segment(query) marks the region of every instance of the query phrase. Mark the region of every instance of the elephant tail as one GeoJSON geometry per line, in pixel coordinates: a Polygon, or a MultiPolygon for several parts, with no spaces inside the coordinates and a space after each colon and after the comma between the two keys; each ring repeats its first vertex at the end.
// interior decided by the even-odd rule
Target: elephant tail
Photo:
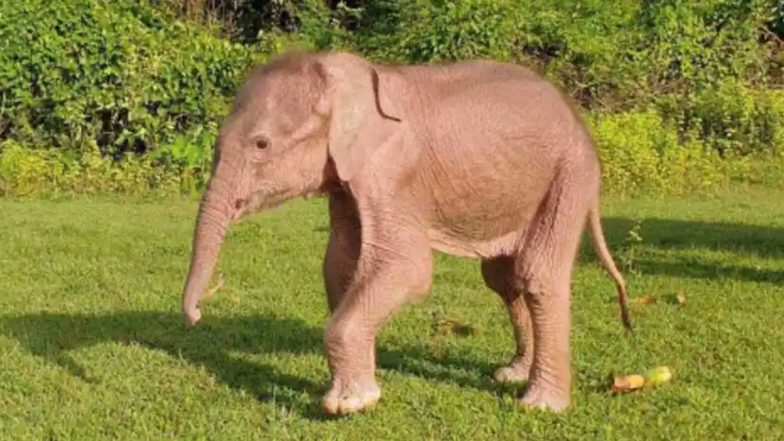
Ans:
{"type": "Polygon", "coordinates": [[[627,307],[627,296],[626,283],[621,273],[617,268],[608,248],[602,228],[600,214],[598,197],[590,209],[588,221],[593,247],[602,265],[614,280],[616,286],[622,321],[623,325],[627,331],[631,332],[632,328],[627,307]]]}

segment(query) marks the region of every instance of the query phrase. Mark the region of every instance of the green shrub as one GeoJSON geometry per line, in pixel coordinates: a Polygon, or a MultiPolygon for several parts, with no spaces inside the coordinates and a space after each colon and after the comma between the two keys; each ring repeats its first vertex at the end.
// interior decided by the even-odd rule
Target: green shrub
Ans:
{"type": "Polygon", "coordinates": [[[756,99],[756,107],[755,111],[757,132],[759,136],[757,152],[765,153],[769,153],[777,157],[784,155],[784,90],[780,89],[761,89],[755,91],[756,99]]]}
{"type": "Polygon", "coordinates": [[[171,169],[178,170],[182,181],[180,185],[183,191],[196,192],[208,182],[211,173],[217,129],[216,125],[211,125],[190,136],[179,135],[170,143],[164,144],[147,156],[147,159],[154,161],[156,165],[171,169]]]}
{"type": "Polygon", "coordinates": [[[749,85],[732,78],[726,78],[718,83],[715,89],[707,89],[688,95],[668,95],[657,97],[656,102],[661,114],[677,125],[682,136],[698,137],[722,156],[734,156],[774,154],[784,149],[784,93],[779,90],[761,88],[753,89],[749,85]]]}
{"type": "Polygon", "coordinates": [[[715,153],[698,140],[679,141],[679,135],[676,128],[667,124],[655,110],[641,112],[597,115],[590,121],[593,135],[602,163],[604,188],[611,193],[626,195],[645,193],[668,193],[673,194],[700,191],[727,183],[726,163],[715,153]]]}
{"type": "Polygon", "coordinates": [[[166,20],[152,10],[128,0],[30,0],[0,2],[0,95],[3,105],[0,109],[0,127],[4,136],[26,144],[71,148],[93,139],[104,154],[120,158],[124,152],[143,153],[172,140],[175,134],[199,132],[222,116],[240,76],[250,64],[251,56],[246,48],[213,37],[197,28],[166,20]]]}
{"type": "Polygon", "coordinates": [[[380,2],[385,11],[380,8],[375,10],[374,14],[387,14],[383,21],[372,25],[369,32],[363,32],[357,45],[376,59],[404,60],[410,62],[432,62],[456,60],[479,57],[499,59],[509,59],[515,39],[514,25],[517,11],[513,6],[513,2],[505,0],[469,0],[458,2],[425,2],[411,0],[400,2],[396,5],[380,2]],[[393,32],[383,31],[377,27],[392,28],[393,32]]]}
{"type": "MultiPolygon", "coordinates": [[[[762,101],[756,92],[734,79],[728,79],[721,82],[715,90],[704,90],[697,94],[691,105],[683,107],[691,113],[694,129],[699,131],[701,137],[711,143],[718,152],[725,155],[729,152],[740,154],[756,153],[775,148],[774,139],[776,133],[768,127],[772,117],[780,119],[783,115],[769,115],[777,111],[766,104],[774,103],[762,101]]],[[[781,123],[776,121],[777,127],[781,123]]]]}
{"type": "Polygon", "coordinates": [[[208,27],[213,34],[222,36],[233,41],[250,42],[254,41],[261,31],[268,31],[277,27],[289,32],[297,30],[299,24],[295,12],[302,1],[280,0],[136,0],[140,3],[151,6],[170,17],[200,24],[208,27]]]}
{"type": "Polygon", "coordinates": [[[426,62],[483,57],[536,64],[584,106],[594,108],[628,110],[649,104],[653,96],[663,93],[686,93],[714,87],[717,82],[728,77],[763,82],[771,73],[770,56],[773,46],[765,35],[765,24],[776,20],[779,9],[773,6],[773,0],[709,0],[698,2],[671,0],[653,2],[588,0],[468,0],[459,2],[439,0],[365,0],[337,3],[341,6],[331,10],[323,6],[314,8],[311,1],[296,2],[305,6],[289,10],[304,24],[298,28],[299,35],[320,48],[351,47],[376,60],[406,62],[426,62]]]}
{"type": "Polygon", "coordinates": [[[26,149],[12,141],[7,141],[0,145],[3,149],[0,153],[0,194],[5,195],[19,194],[23,196],[39,194],[39,189],[49,185],[58,186],[62,180],[64,172],[63,163],[52,159],[56,156],[51,152],[26,149]]]}
{"type": "Polygon", "coordinates": [[[141,196],[152,194],[178,194],[190,191],[194,178],[188,170],[160,166],[149,158],[143,156],[128,154],[114,161],[101,155],[95,143],[87,143],[80,155],[72,155],[60,150],[33,148],[25,147],[14,141],[7,140],[0,144],[0,196],[27,197],[45,197],[65,195],[125,194],[141,196]]]}
{"type": "Polygon", "coordinates": [[[731,179],[754,180],[758,165],[766,164],[765,182],[776,180],[775,166],[784,154],[784,51],[781,43],[784,9],[777,0],[664,0],[655,2],[587,0],[348,0],[344,1],[302,0],[198,0],[185,3],[175,0],[32,0],[0,2],[0,193],[11,195],[118,192],[195,192],[207,182],[217,128],[239,81],[252,62],[291,48],[352,50],[380,62],[432,62],[482,57],[534,65],[579,103],[589,115],[604,165],[606,189],[615,193],[682,192],[720,186],[731,179]]]}
{"type": "Polygon", "coordinates": [[[626,108],[644,98],[647,72],[644,66],[647,53],[644,47],[646,38],[644,29],[639,25],[640,2],[635,0],[623,0],[608,2],[599,0],[585,1],[546,0],[538,1],[519,2],[521,20],[518,29],[516,57],[524,62],[539,65],[549,78],[564,88],[572,98],[587,108],[626,108]]]}
{"type": "Polygon", "coordinates": [[[760,42],[763,25],[771,18],[770,0],[716,0],[696,2],[686,2],[678,0],[665,0],[654,2],[646,2],[641,11],[641,22],[648,40],[647,61],[644,66],[650,73],[651,92],[696,91],[712,87],[726,78],[763,80],[768,66],[768,58],[771,46],[760,42]]]}

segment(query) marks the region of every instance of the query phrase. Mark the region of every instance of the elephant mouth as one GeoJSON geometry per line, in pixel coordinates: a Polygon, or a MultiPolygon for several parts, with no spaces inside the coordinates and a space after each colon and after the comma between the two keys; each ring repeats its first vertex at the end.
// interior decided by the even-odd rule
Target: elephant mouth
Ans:
{"type": "Polygon", "coordinates": [[[245,216],[251,214],[266,211],[275,208],[279,206],[288,199],[286,191],[278,189],[272,189],[268,190],[258,191],[246,198],[241,198],[236,200],[234,206],[235,210],[232,216],[232,221],[236,221],[245,216]]]}

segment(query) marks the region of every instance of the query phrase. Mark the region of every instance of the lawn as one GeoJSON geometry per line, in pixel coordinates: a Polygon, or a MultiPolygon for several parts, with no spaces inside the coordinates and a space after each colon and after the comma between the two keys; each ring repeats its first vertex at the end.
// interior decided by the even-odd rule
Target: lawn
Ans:
{"type": "Polygon", "coordinates": [[[120,199],[49,202],[0,200],[0,440],[181,439],[443,440],[519,439],[550,440],[634,439],[693,440],[783,439],[784,428],[784,189],[747,188],[712,197],[682,199],[604,200],[605,227],[617,260],[625,262],[632,297],[654,296],[655,304],[632,303],[633,337],[623,335],[612,285],[585,246],[573,280],[573,402],[570,411],[560,415],[518,409],[514,398],[523,388],[500,387],[489,379],[494,368],[509,358],[514,344],[500,300],[482,284],[477,262],[438,255],[433,290],[427,299],[402,311],[383,332],[378,341],[379,377],[384,396],[373,411],[349,417],[324,417],[319,404],[329,374],[322,351],[322,328],[327,314],[320,267],[329,227],[323,199],[292,202],[271,213],[251,218],[232,228],[219,263],[227,283],[204,307],[204,320],[194,329],[185,328],[179,312],[180,292],[186,272],[196,203],[189,201],[130,202],[120,199]],[[675,374],[671,383],[620,397],[607,394],[612,374],[642,372],[658,365],[668,365],[675,374]],[[435,332],[433,316],[448,316],[477,330],[465,336],[435,332]],[[624,240],[639,218],[642,241],[630,249],[624,240]],[[686,295],[685,306],[672,300],[680,291],[686,295]]]}

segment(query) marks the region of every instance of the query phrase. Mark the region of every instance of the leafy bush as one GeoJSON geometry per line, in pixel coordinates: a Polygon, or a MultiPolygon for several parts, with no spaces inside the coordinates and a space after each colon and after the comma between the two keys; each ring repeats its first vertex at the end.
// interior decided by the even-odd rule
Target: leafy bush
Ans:
{"type": "Polygon", "coordinates": [[[12,141],[6,141],[2,146],[2,154],[0,154],[0,194],[5,195],[15,194],[24,195],[38,195],[39,189],[51,184],[57,187],[65,171],[62,162],[52,160],[54,151],[32,151],[24,148],[12,141]]]}
{"type": "Polygon", "coordinates": [[[279,28],[287,32],[292,32],[298,30],[299,18],[294,13],[297,9],[299,1],[287,0],[139,0],[139,2],[154,7],[168,16],[208,26],[214,33],[230,39],[234,41],[249,42],[257,38],[260,31],[268,31],[274,28],[279,28]]]}
{"type": "Polygon", "coordinates": [[[368,2],[367,9],[359,9],[360,22],[355,38],[357,48],[376,60],[411,62],[432,62],[484,57],[506,60],[511,55],[515,36],[514,25],[518,10],[512,7],[513,2],[505,0],[469,0],[458,2],[424,2],[416,0],[405,0],[398,2],[384,1],[368,2]]]}
{"type": "Polygon", "coordinates": [[[700,2],[684,2],[677,0],[666,0],[655,2],[647,2],[641,12],[641,22],[646,31],[645,35],[649,42],[647,61],[643,67],[650,71],[651,91],[698,91],[715,85],[726,78],[747,79],[764,82],[768,66],[768,59],[771,48],[770,44],[761,44],[761,30],[771,17],[770,0],[716,0],[700,2]]]}
{"type": "Polygon", "coordinates": [[[433,62],[483,57],[534,65],[568,93],[589,115],[605,167],[606,189],[619,193],[689,191],[724,184],[731,178],[756,179],[749,171],[750,164],[784,156],[784,42],[784,6],[777,0],[638,1],[570,0],[187,0],[30,0],[0,3],[0,191],[7,194],[167,191],[194,192],[208,180],[216,130],[239,81],[251,63],[291,48],[352,50],[380,62],[433,62]]]}
{"type": "Polygon", "coordinates": [[[173,169],[179,170],[182,182],[180,186],[183,191],[194,192],[207,183],[210,175],[217,130],[217,126],[211,125],[195,133],[195,138],[182,135],[177,136],[171,143],[164,144],[147,156],[157,163],[173,169]]]}
{"type": "Polygon", "coordinates": [[[691,106],[684,106],[686,110],[692,113],[692,117],[701,136],[714,146],[716,150],[722,154],[729,152],[737,154],[762,153],[770,153],[781,146],[784,115],[784,101],[781,93],[767,90],[756,91],[732,79],[728,79],[719,84],[716,90],[703,91],[697,95],[691,106]]]}
{"type": "Polygon", "coordinates": [[[537,64],[554,80],[564,86],[570,95],[587,107],[625,110],[649,103],[653,95],[676,92],[683,93],[710,87],[727,77],[764,82],[770,72],[771,39],[764,30],[767,23],[775,20],[781,9],[773,6],[774,0],[710,0],[698,2],[621,0],[613,2],[601,0],[468,0],[459,2],[439,0],[362,0],[337,3],[344,6],[331,10],[325,7],[311,7],[313,1],[291,2],[300,4],[289,11],[301,22],[320,23],[322,26],[298,27],[299,35],[320,48],[334,47],[335,40],[342,47],[352,47],[373,59],[403,62],[426,62],[483,57],[537,64]],[[336,40],[324,36],[330,34],[342,34],[336,40]]]}
{"type": "Polygon", "coordinates": [[[101,155],[95,143],[87,143],[80,155],[71,155],[61,150],[27,148],[11,140],[6,140],[0,146],[0,196],[33,197],[68,195],[86,195],[114,193],[144,196],[151,193],[166,194],[176,194],[190,191],[189,174],[174,168],[163,167],[147,158],[129,154],[125,155],[119,160],[113,160],[101,155]]]}
{"type": "Polygon", "coordinates": [[[664,121],[655,110],[641,112],[596,115],[590,120],[593,135],[602,163],[604,188],[613,193],[630,195],[647,192],[666,193],[683,193],[703,190],[727,183],[729,179],[726,168],[729,165],[697,139],[680,142],[677,129],[664,121]]]}
{"type": "Polygon", "coordinates": [[[755,154],[759,155],[774,154],[779,151],[784,151],[784,94],[781,90],[761,89],[753,89],[749,85],[732,78],[726,78],[718,83],[715,89],[705,89],[699,92],[687,95],[670,95],[658,97],[656,101],[661,114],[677,125],[682,136],[691,136],[701,139],[722,156],[733,156],[755,154]]]}
{"type": "Polygon", "coordinates": [[[249,65],[252,56],[244,47],[214,38],[192,27],[165,20],[158,14],[129,0],[109,1],[78,0],[62,1],[31,0],[22,2],[0,2],[0,95],[3,105],[0,109],[0,128],[2,136],[30,145],[41,145],[71,148],[93,139],[103,153],[118,158],[125,152],[143,153],[172,140],[175,133],[198,133],[217,121],[226,110],[227,98],[233,93],[239,77],[249,65]]]}

